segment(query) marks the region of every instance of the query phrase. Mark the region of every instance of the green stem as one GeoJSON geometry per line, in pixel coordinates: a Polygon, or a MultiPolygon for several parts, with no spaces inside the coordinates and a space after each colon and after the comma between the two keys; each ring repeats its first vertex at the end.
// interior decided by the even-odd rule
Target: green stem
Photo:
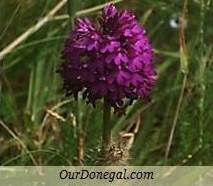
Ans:
{"type": "Polygon", "coordinates": [[[105,151],[108,149],[111,143],[112,131],[112,127],[110,119],[111,107],[108,103],[106,99],[107,98],[104,98],[103,115],[103,125],[102,142],[102,150],[105,151]]]}

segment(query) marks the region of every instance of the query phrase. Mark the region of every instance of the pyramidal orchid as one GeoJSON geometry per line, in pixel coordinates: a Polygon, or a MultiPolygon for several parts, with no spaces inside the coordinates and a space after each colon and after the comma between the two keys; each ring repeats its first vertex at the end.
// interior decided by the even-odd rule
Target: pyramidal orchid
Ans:
{"type": "Polygon", "coordinates": [[[110,108],[112,108],[116,111],[124,107],[127,100],[131,101],[135,99],[148,97],[156,82],[156,73],[153,64],[153,52],[152,47],[144,29],[138,22],[134,14],[125,10],[118,10],[114,5],[110,4],[103,9],[101,17],[99,18],[97,22],[93,22],[87,18],[78,18],[76,21],[73,29],[66,40],[62,55],[63,62],[60,67],[59,71],[63,79],[65,91],[67,95],[74,95],[76,98],[80,91],[85,99],[94,105],[95,105],[97,100],[104,98],[104,111],[103,146],[107,147],[110,143],[111,130],[110,117],[110,108]]]}

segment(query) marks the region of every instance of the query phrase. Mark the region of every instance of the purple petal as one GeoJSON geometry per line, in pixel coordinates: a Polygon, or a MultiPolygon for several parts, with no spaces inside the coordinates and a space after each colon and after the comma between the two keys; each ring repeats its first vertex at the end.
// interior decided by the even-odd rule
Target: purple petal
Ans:
{"type": "Polygon", "coordinates": [[[117,83],[122,84],[120,85],[125,85],[130,76],[131,75],[127,72],[123,71],[119,71],[117,74],[116,79],[117,83]]]}
{"type": "Polygon", "coordinates": [[[106,6],[103,11],[105,17],[108,18],[114,17],[116,15],[117,11],[116,7],[112,4],[110,4],[106,6]]]}
{"type": "Polygon", "coordinates": [[[116,65],[120,65],[122,61],[123,62],[127,62],[128,60],[127,56],[126,55],[126,54],[120,52],[116,55],[114,60],[116,65]]]}

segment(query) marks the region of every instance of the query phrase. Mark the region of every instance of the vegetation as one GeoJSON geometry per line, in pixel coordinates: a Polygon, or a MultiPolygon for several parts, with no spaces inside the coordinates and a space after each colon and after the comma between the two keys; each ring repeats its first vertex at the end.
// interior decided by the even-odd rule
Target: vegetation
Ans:
{"type": "MultiPolygon", "coordinates": [[[[60,52],[75,16],[89,16],[95,18],[99,15],[104,0],[71,1],[68,5],[65,0],[0,0],[0,7],[0,138],[0,165],[75,165],[79,164],[94,165],[98,158],[101,144],[102,124],[102,106],[101,102],[94,108],[80,100],[77,104],[74,98],[65,97],[62,88],[62,81],[56,72],[60,63],[60,52]],[[65,3],[55,12],[50,11],[63,2],[65,3]],[[24,33],[25,35],[18,44],[16,39],[24,33]],[[8,48],[12,42],[16,47],[8,48]],[[41,19],[48,14],[46,21],[41,19]],[[69,15],[67,15],[67,6],[69,15]]],[[[213,165],[213,159],[213,78],[213,26],[212,22],[213,10],[213,0],[186,0],[182,1],[176,0],[172,1],[166,0],[134,0],[128,1],[116,0],[117,6],[124,9],[129,9],[135,12],[141,24],[145,27],[155,49],[155,63],[158,73],[158,82],[149,100],[140,100],[136,102],[127,109],[126,115],[120,116],[113,115],[113,130],[115,147],[122,151],[125,145],[124,159],[131,165],[213,165]]]]}

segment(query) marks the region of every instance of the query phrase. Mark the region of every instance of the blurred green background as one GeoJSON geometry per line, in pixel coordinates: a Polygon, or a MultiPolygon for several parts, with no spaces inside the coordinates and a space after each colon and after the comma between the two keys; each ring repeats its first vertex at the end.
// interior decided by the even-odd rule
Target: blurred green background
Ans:
{"type": "MultiPolygon", "coordinates": [[[[129,135],[132,140],[129,144],[130,151],[127,160],[130,165],[213,165],[213,0],[150,0],[124,0],[116,5],[122,9],[128,9],[134,12],[140,22],[146,29],[155,50],[155,56],[154,63],[158,72],[158,82],[149,101],[138,101],[128,108],[125,116],[113,116],[115,143],[123,140],[123,134],[129,135]]],[[[77,105],[75,100],[64,96],[62,88],[62,81],[56,71],[60,63],[60,52],[63,46],[63,42],[70,30],[70,22],[67,18],[67,4],[65,4],[47,23],[30,35],[16,47],[11,49],[0,62],[0,165],[74,165],[78,164],[93,165],[97,158],[101,142],[102,116],[102,106],[101,102],[94,109],[91,105],[87,105],[82,101],[77,105]]],[[[21,35],[38,22],[54,8],[62,0],[0,0],[0,53],[21,35]]],[[[70,3],[71,19],[74,20],[74,15],[95,18],[100,14],[100,5],[107,2],[103,0],[77,0],[70,3]]]]}

